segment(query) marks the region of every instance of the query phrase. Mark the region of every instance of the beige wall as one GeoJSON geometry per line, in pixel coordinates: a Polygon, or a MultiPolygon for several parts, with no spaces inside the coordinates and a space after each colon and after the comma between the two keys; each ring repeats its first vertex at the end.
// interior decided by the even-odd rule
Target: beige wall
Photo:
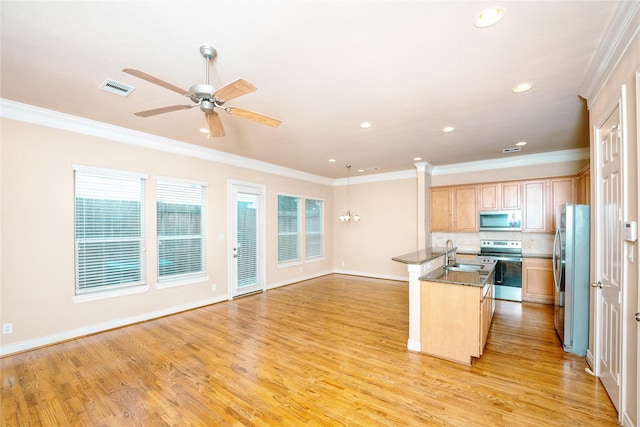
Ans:
{"type": "Polygon", "coordinates": [[[45,341],[58,340],[89,330],[142,319],[150,314],[167,312],[179,308],[205,304],[226,298],[228,283],[227,188],[229,179],[266,185],[267,232],[266,239],[267,254],[266,270],[267,286],[281,285],[333,271],[333,187],[204,160],[107,140],[95,137],[4,119],[2,123],[1,168],[2,245],[0,323],[13,323],[14,333],[1,336],[3,347],[15,343],[38,344],[45,341]],[[73,164],[148,173],[146,206],[147,210],[147,280],[151,288],[145,293],[74,304],[74,203],[73,164]],[[209,182],[207,197],[208,254],[207,259],[210,281],[164,289],[156,289],[154,209],[155,179],[158,175],[209,182]],[[323,261],[282,268],[277,267],[277,192],[321,198],[325,200],[326,255],[323,261]],[[212,291],[211,284],[217,284],[217,291],[212,291]],[[218,240],[219,233],[225,236],[224,240],[218,240]]]}
{"type": "MultiPolygon", "coordinates": [[[[417,179],[404,179],[392,181],[357,184],[351,184],[350,197],[350,208],[363,218],[358,222],[341,222],[336,219],[347,209],[347,186],[336,186],[334,190],[334,224],[335,229],[334,252],[334,268],[339,272],[386,278],[396,278],[408,280],[407,266],[393,261],[392,257],[415,251],[417,243],[417,179]]],[[[425,245],[421,241],[420,248],[425,245]]]]}
{"type": "MultiPolygon", "coordinates": [[[[601,89],[589,103],[590,124],[592,128],[592,157],[594,152],[594,130],[610,115],[622,94],[621,87],[626,85],[626,96],[622,97],[626,104],[626,132],[627,150],[622,159],[627,176],[624,193],[626,209],[623,221],[638,221],[638,194],[639,190],[638,171],[638,123],[640,119],[638,113],[638,104],[640,97],[640,90],[636,83],[636,73],[640,71],[640,33],[637,34],[612,74],[601,89]]],[[[638,376],[637,355],[639,350],[638,343],[638,327],[632,315],[640,310],[638,295],[639,264],[638,259],[638,243],[624,242],[625,291],[623,297],[623,320],[626,324],[627,357],[623,358],[624,380],[626,392],[625,411],[624,415],[634,422],[638,419],[638,376]],[[630,261],[628,256],[630,251],[634,252],[634,260],[630,261]]],[[[593,351],[593,336],[594,326],[592,317],[590,333],[590,347],[593,351]]],[[[591,188],[595,190],[596,183],[592,183],[591,188]]],[[[596,276],[592,265],[592,277],[596,276]]],[[[596,176],[592,170],[591,177],[596,176]]],[[[598,214],[596,209],[592,214],[598,214]]]]}

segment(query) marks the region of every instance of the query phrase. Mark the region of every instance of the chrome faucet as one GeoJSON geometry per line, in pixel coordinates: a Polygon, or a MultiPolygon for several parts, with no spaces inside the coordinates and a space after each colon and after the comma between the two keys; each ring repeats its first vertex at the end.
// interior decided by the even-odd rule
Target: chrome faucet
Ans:
{"type": "Polygon", "coordinates": [[[448,239],[445,244],[446,264],[446,265],[450,265],[455,263],[456,261],[455,250],[452,239],[448,239]]]}

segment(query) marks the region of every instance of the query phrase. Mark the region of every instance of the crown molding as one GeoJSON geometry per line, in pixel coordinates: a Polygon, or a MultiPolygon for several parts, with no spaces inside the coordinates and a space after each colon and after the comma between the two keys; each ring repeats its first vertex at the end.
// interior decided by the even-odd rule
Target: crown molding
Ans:
{"type": "MultiPolygon", "coordinates": [[[[314,183],[331,186],[347,185],[347,178],[332,179],[228,153],[223,152],[104,123],[0,98],[0,117],[107,139],[133,145],[216,162],[314,183]]],[[[415,179],[418,172],[424,168],[427,173],[433,175],[441,175],[471,172],[578,160],[589,159],[590,155],[588,148],[517,156],[509,159],[496,159],[439,166],[433,166],[426,162],[418,163],[414,169],[375,174],[357,177],[350,177],[350,184],[359,184],[410,179],[415,179]]]]}
{"type": "Polygon", "coordinates": [[[524,155],[514,157],[507,159],[503,158],[463,163],[439,166],[435,166],[431,175],[442,175],[483,171],[508,168],[530,166],[551,163],[558,163],[570,161],[590,159],[590,152],[589,148],[581,148],[536,154],[524,155]]]}
{"type": "Polygon", "coordinates": [[[627,50],[631,42],[640,30],[640,1],[620,1],[615,14],[606,30],[604,35],[587,71],[584,82],[579,95],[587,100],[587,107],[591,106],[617,66],[620,60],[627,50]]]}
{"type": "Polygon", "coordinates": [[[5,99],[0,97],[0,117],[97,137],[138,146],[216,162],[239,167],[329,186],[333,184],[332,179],[244,157],[149,134],[105,123],[87,119],[5,99]]]}

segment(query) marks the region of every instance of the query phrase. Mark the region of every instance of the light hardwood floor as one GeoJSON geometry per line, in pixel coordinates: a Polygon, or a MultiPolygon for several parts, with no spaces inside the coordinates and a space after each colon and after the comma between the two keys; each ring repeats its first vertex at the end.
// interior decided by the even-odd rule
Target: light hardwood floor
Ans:
{"type": "Polygon", "coordinates": [[[553,329],[552,306],[497,301],[497,307],[485,354],[470,367],[407,351],[408,319],[408,283],[340,275],[330,275],[239,299],[7,357],[1,359],[2,425],[89,426],[165,425],[188,426],[299,426],[303,425],[396,426],[616,426],[616,412],[598,380],[585,372],[585,359],[563,352],[553,329]]]}

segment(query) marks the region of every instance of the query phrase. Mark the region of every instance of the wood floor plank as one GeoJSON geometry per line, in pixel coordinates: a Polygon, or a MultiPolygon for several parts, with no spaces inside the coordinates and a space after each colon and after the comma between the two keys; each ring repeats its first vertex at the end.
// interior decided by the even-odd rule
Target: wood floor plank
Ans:
{"type": "Polygon", "coordinates": [[[469,367],[408,351],[408,283],[340,275],[330,275],[262,293],[0,359],[2,396],[0,425],[165,426],[304,426],[423,426],[616,426],[616,412],[599,380],[585,372],[585,359],[563,352],[553,329],[553,307],[537,304],[499,301],[484,355],[469,367]]]}

